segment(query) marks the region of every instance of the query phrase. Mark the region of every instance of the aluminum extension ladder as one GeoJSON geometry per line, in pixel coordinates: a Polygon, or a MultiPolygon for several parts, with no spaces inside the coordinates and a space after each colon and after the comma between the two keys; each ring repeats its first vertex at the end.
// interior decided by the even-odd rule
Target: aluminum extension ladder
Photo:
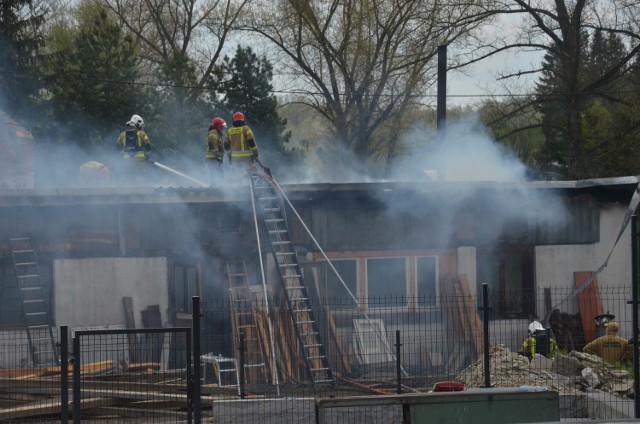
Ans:
{"type": "Polygon", "coordinates": [[[46,295],[40,276],[37,256],[31,238],[10,238],[9,244],[21,305],[23,320],[26,330],[32,362],[34,367],[46,365],[59,365],[59,360],[58,352],[52,329],[52,321],[49,309],[49,301],[46,295]]]}
{"type": "Polygon", "coordinates": [[[267,176],[256,173],[251,176],[251,180],[256,206],[259,210],[266,230],[269,236],[268,240],[276,263],[281,284],[284,290],[290,314],[293,320],[299,342],[302,347],[307,368],[313,383],[334,383],[334,378],[325,351],[319,330],[304,283],[302,273],[291,238],[287,223],[283,204],[274,185],[267,176]]]}

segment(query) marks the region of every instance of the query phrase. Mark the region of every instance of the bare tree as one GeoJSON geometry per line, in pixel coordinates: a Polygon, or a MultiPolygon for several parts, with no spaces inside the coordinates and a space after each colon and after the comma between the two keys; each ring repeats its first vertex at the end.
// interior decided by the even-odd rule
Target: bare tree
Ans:
{"type": "Polygon", "coordinates": [[[387,158],[393,156],[395,131],[380,131],[393,117],[400,122],[404,111],[413,104],[418,103],[435,81],[437,70],[437,46],[463,44],[490,15],[482,13],[492,1],[384,0],[326,0],[322,1],[294,0],[263,0],[254,2],[251,12],[242,22],[245,29],[264,36],[281,54],[280,71],[292,85],[287,88],[304,95],[303,103],[318,111],[331,124],[337,147],[345,148],[362,158],[376,156],[387,158]],[[380,142],[381,137],[391,137],[385,142],[380,142]]]}
{"type": "Polygon", "coordinates": [[[201,102],[210,100],[211,91],[206,89],[214,66],[220,58],[238,17],[249,0],[94,0],[104,5],[116,16],[127,33],[131,34],[139,48],[144,82],[160,88],[149,92],[149,106],[144,113],[151,115],[161,149],[168,153],[181,151],[179,156],[173,153],[173,157],[195,156],[200,152],[192,141],[200,136],[206,119],[210,119],[208,103],[201,102]]]}
{"type": "MultiPolygon", "coordinates": [[[[567,176],[571,178],[594,177],[592,168],[595,161],[618,140],[602,139],[596,148],[586,149],[584,111],[595,98],[605,99],[609,102],[622,103],[626,101],[622,93],[611,92],[607,89],[626,76],[640,53],[640,30],[639,25],[640,3],[627,0],[506,0],[495,13],[516,14],[524,17],[523,26],[515,39],[507,40],[495,40],[490,45],[478,46],[475,62],[497,53],[509,50],[521,51],[532,49],[542,51],[554,60],[554,66],[545,69],[553,80],[554,91],[522,99],[516,107],[511,107],[509,115],[504,115],[494,121],[494,125],[503,125],[521,112],[530,113],[532,108],[544,108],[546,104],[562,102],[560,123],[553,123],[553,128],[548,128],[550,124],[542,121],[533,126],[545,126],[561,137],[567,176]],[[587,40],[597,31],[619,37],[626,48],[626,52],[610,63],[598,63],[598,72],[593,72],[592,66],[587,63],[587,40]]],[[[541,73],[543,68],[520,69],[502,76],[507,81],[524,75],[541,73]]],[[[504,133],[504,137],[519,131],[531,129],[531,125],[517,126],[504,133]]]]}
{"type": "Polygon", "coordinates": [[[203,88],[210,77],[213,67],[220,57],[236,20],[249,0],[98,0],[107,6],[118,18],[130,33],[134,35],[142,48],[143,59],[154,68],[170,65],[176,57],[195,62],[199,68],[196,84],[197,88],[203,88]]]}

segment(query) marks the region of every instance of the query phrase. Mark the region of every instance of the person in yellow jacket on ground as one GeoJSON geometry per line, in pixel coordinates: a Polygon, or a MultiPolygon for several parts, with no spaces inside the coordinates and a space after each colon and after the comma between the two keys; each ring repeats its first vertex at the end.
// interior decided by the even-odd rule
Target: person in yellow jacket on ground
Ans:
{"type": "Polygon", "coordinates": [[[246,174],[250,173],[256,169],[255,162],[258,157],[258,148],[252,131],[245,122],[245,118],[243,112],[235,112],[232,117],[233,125],[227,132],[224,147],[227,152],[233,171],[238,174],[242,173],[246,174]]]}
{"type": "Polygon", "coordinates": [[[596,339],[584,346],[583,352],[596,355],[600,357],[606,362],[612,364],[620,364],[630,360],[633,354],[633,346],[629,344],[627,339],[618,336],[619,326],[617,322],[612,321],[605,324],[606,328],[606,334],[596,339]]]}
{"type": "Polygon", "coordinates": [[[528,336],[524,341],[519,351],[520,355],[527,356],[530,360],[534,358],[535,354],[538,353],[544,356],[551,358],[555,355],[558,349],[555,340],[547,334],[546,330],[539,321],[533,321],[528,327],[528,336]]]}
{"type": "Polygon", "coordinates": [[[130,164],[128,172],[135,177],[139,177],[146,174],[146,163],[150,158],[151,144],[148,136],[144,130],[144,121],[139,115],[134,114],[126,124],[126,128],[119,136],[116,141],[118,147],[126,163],[130,164]]]}
{"type": "Polygon", "coordinates": [[[227,126],[225,120],[219,117],[215,117],[211,122],[208,132],[206,146],[205,159],[209,173],[210,182],[214,183],[217,178],[221,179],[224,177],[223,172],[223,159],[224,155],[223,138],[223,131],[227,126]]]}

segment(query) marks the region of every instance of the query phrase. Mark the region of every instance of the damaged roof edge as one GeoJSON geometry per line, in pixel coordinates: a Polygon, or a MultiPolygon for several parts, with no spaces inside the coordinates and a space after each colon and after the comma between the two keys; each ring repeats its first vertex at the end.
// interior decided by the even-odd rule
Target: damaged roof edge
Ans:
{"type": "MultiPolygon", "coordinates": [[[[231,189],[188,187],[172,187],[168,188],[140,187],[126,188],[122,187],[77,188],[0,190],[0,207],[25,206],[35,206],[87,204],[132,204],[244,202],[250,200],[250,191],[248,185],[231,189]]],[[[499,190],[522,189],[545,189],[554,190],[604,188],[615,190],[632,190],[637,186],[640,180],[638,176],[621,177],[568,181],[529,181],[525,182],[457,181],[386,182],[334,183],[282,184],[282,189],[292,200],[307,200],[311,194],[326,194],[340,192],[370,192],[379,191],[410,190],[424,193],[463,189],[494,189],[499,190]]]]}

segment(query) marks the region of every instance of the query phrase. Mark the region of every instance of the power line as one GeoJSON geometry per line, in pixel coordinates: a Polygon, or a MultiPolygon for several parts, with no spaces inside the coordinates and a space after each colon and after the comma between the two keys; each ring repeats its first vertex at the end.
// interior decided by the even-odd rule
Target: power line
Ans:
{"type": "MultiPolygon", "coordinates": [[[[129,81],[82,77],[72,77],[57,74],[44,77],[49,78],[76,81],[87,81],[91,82],[112,84],[157,87],[186,89],[207,91],[208,90],[217,91],[216,87],[207,85],[203,86],[155,82],[129,81]]],[[[517,97],[522,98],[536,96],[540,96],[540,93],[504,93],[502,94],[447,94],[447,98],[512,98],[517,97]]],[[[640,93],[640,88],[636,89],[603,91],[577,92],[562,92],[542,93],[544,97],[555,96],[584,95],[610,95],[636,93],[640,93]]],[[[322,96],[324,95],[321,91],[301,90],[271,90],[271,93],[285,95],[307,95],[322,96]]],[[[416,95],[409,95],[410,98],[437,98],[437,94],[418,94],[416,95]]],[[[385,97],[399,97],[396,95],[382,93],[378,96],[385,97]]],[[[341,92],[340,95],[344,96],[345,92],[341,92]]]]}

